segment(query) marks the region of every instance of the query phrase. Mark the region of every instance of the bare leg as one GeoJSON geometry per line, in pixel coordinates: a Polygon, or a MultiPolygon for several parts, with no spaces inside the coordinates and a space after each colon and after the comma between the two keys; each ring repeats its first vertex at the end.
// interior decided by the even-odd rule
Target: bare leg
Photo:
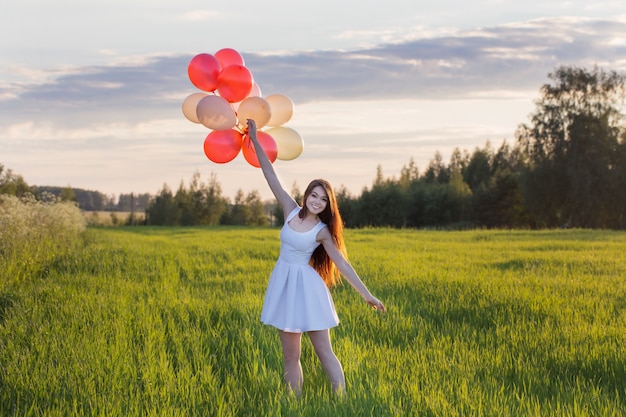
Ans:
{"type": "Polygon", "coordinates": [[[333,389],[335,393],[342,394],[345,390],[345,379],[343,370],[341,364],[333,351],[330,339],[330,335],[329,328],[325,330],[308,332],[311,341],[314,347],[316,353],[319,358],[323,368],[327,375],[331,383],[333,389]]]}
{"type": "Polygon", "coordinates": [[[301,349],[301,333],[292,333],[281,331],[279,329],[280,338],[283,350],[284,366],[284,378],[287,385],[295,394],[299,396],[302,390],[303,378],[302,370],[300,361],[301,349]]]}

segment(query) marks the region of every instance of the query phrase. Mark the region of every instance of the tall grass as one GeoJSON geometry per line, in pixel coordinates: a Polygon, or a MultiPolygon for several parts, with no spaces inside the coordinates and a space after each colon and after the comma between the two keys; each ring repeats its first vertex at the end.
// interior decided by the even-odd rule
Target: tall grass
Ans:
{"type": "Polygon", "coordinates": [[[434,232],[380,229],[346,231],[350,258],[371,290],[385,302],[390,312],[384,316],[374,313],[346,283],[332,292],[342,324],[332,331],[333,344],[346,372],[347,394],[336,399],[309,343],[303,342],[304,395],[298,401],[283,389],[280,345],[276,332],[258,322],[266,280],[278,254],[277,229],[203,228],[120,228],[86,230],[86,245],[56,257],[45,274],[34,275],[6,286],[12,302],[3,306],[0,322],[0,415],[65,416],[69,415],[144,416],[618,416],[626,413],[626,258],[624,233],[577,230],[533,232],[523,231],[434,232]]]}
{"type": "Polygon", "coordinates": [[[21,198],[0,193],[0,270],[3,274],[0,278],[0,285],[5,285],[11,281],[18,281],[25,277],[45,273],[50,262],[57,256],[70,252],[82,243],[81,236],[86,226],[86,222],[81,212],[74,203],[60,201],[51,194],[45,195],[43,200],[36,200],[31,194],[21,198]]]}

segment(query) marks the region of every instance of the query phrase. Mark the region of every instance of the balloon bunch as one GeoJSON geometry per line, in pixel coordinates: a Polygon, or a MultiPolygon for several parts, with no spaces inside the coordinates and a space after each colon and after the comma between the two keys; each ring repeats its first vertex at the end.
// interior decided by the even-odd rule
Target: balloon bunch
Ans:
{"type": "Polygon", "coordinates": [[[234,49],[226,48],[218,51],[213,55],[205,53],[198,54],[191,59],[188,66],[188,73],[191,83],[202,91],[190,94],[182,103],[183,115],[190,121],[204,126],[212,130],[206,137],[204,143],[204,152],[208,159],[216,163],[227,163],[236,158],[240,152],[251,166],[260,167],[253,145],[247,135],[247,119],[253,119],[257,123],[257,139],[272,163],[276,160],[293,160],[303,152],[303,140],[297,131],[282,125],[292,118],[294,107],[293,102],[285,95],[273,94],[263,98],[259,87],[255,82],[251,72],[245,65],[243,57],[234,49]],[[260,130],[267,126],[268,130],[260,130]]]}

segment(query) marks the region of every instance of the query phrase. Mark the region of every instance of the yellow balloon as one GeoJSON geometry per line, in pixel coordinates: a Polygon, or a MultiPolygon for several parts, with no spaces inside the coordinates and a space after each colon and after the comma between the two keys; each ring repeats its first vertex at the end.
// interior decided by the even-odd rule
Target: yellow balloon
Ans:
{"type": "Polygon", "coordinates": [[[198,102],[203,98],[207,96],[207,94],[201,93],[193,93],[188,96],[183,102],[182,106],[182,110],[185,117],[192,122],[200,124],[200,122],[197,116],[196,110],[198,102]]]}
{"type": "Polygon", "coordinates": [[[300,156],[304,148],[304,142],[300,134],[293,129],[288,127],[279,126],[271,128],[266,131],[276,142],[278,151],[277,159],[284,160],[292,160],[300,156]]]}
{"type": "Polygon", "coordinates": [[[248,97],[241,102],[237,110],[237,117],[240,123],[244,125],[246,124],[248,119],[253,119],[256,123],[257,129],[265,126],[270,119],[271,115],[271,111],[269,103],[263,97],[248,97]]]}
{"type": "Polygon", "coordinates": [[[198,102],[196,109],[197,117],[201,124],[210,129],[217,130],[227,130],[236,126],[237,122],[237,118],[234,111],[227,100],[222,97],[215,95],[207,95],[198,102]]]}
{"type": "Polygon", "coordinates": [[[266,97],[267,102],[270,104],[271,110],[271,118],[266,125],[273,126],[278,126],[282,125],[290,120],[293,114],[294,110],[294,105],[292,101],[287,96],[280,94],[273,94],[266,97]]]}

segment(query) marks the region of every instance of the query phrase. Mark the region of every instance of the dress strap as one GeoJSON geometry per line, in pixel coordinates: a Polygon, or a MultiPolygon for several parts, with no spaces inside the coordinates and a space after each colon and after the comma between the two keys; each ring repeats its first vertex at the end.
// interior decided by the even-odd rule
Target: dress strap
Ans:
{"type": "Polygon", "coordinates": [[[317,234],[317,233],[325,227],[328,225],[324,224],[326,223],[320,222],[316,224],[312,230],[314,230],[315,234],[316,236],[317,234]]]}
{"type": "Polygon", "coordinates": [[[296,206],[287,216],[286,220],[285,218],[285,223],[289,222],[292,219],[298,214],[301,209],[299,206],[296,206]]]}

